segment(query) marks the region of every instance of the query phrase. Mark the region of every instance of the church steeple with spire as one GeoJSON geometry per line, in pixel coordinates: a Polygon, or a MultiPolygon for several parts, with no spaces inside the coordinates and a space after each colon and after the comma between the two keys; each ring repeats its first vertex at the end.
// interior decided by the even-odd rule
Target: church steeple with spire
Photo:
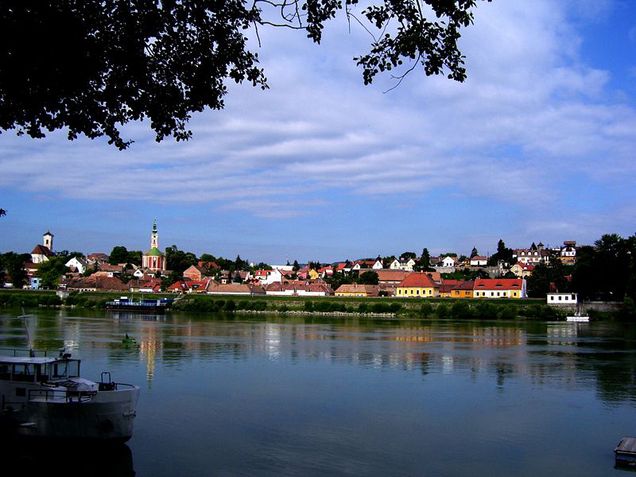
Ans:
{"type": "Polygon", "coordinates": [[[157,229],[156,218],[153,222],[153,226],[151,236],[150,248],[157,248],[158,250],[158,233],[157,229]]]}
{"type": "Polygon", "coordinates": [[[156,219],[154,219],[153,224],[150,241],[150,249],[143,254],[142,259],[142,267],[154,272],[164,272],[166,269],[166,262],[164,254],[159,249],[158,233],[156,219]]]}

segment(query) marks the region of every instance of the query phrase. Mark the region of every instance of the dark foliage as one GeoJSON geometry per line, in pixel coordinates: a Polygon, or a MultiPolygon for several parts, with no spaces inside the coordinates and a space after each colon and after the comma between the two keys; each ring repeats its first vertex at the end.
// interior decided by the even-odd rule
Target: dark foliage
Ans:
{"type": "Polygon", "coordinates": [[[396,76],[398,80],[420,64],[426,75],[446,74],[451,80],[465,80],[464,58],[456,45],[461,29],[471,24],[476,0],[385,0],[361,8],[355,0],[295,0],[280,2],[276,0],[127,0],[7,0],[0,3],[0,130],[17,129],[18,133],[41,139],[49,131],[66,128],[69,140],[83,134],[90,138],[104,137],[121,150],[131,142],[121,137],[120,127],[130,121],[147,119],[159,142],[168,135],[182,141],[192,136],[186,125],[194,111],[223,108],[227,80],[267,89],[265,74],[258,64],[258,55],[248,48],[248,34],[264,27],[286,27],[305,31],[312,41],[320,43],[325,23],[341,13],[370,31],[376,29],[369,52],[354,59],[361,68],[364,84],[371,83],[379,72],[404,68],[396,76]],[[432,9],[433,19],[427,18],[421,5],[432,9]]]}

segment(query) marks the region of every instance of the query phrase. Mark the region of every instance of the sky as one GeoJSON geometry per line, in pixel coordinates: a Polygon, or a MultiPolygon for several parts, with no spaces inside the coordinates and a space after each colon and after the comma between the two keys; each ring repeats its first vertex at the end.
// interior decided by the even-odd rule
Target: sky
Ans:
{"type": "Polygon", "coordinates": [[[631,0],[497,0],[479,3],[473,25],[464,31],[459,45],[466,57],[468,78],[463,84],[413,70],[397,88],[388,74],[366,87],[352,57],[365,53],[371,40],[367,32],[341,20],[329,24],[318,46],[297,31],[261,30],[258,54],[271,88],[265,91],[246,85],[230,85],[224,110],[195,113],[189,125],[194,137],[185,143],[168,139],[158,144],[146,123],[127,124],[123,135],[136,141],[127,151],[119,151],[104,140],[67,140],[64,132],[52,133],[40,140],[16,136],[12,130],[0,134],[0,205],[8,214],[0,219],[0,251],[30,252],[48,229],[55,235],[54,250],[109,253],[116,244],[136,251],[148,249],[153,220],[157,220],[161,249],[174,244],[181,250],[273,263],[340,260],[401,254],[405,251],[468,254],[474,246],[483,254],[494,253],[500,238],[511,248],[528,247],[533,241],[556,247],[567,239],[590,245],[604,233],[636,234],[636,3],[631,0]]]}

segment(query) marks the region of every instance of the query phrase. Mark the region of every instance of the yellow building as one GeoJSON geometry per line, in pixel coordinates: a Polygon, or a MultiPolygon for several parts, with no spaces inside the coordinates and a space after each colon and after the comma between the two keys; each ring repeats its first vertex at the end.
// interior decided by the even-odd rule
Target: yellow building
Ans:
{"type": "Polygon", "coordinates": [[[396,288],[396,297],[437,297],[440,295],[439,290],[439,285],[431,279],[431,277],[425,273],[419,272],[413,272],[406,277],[396,288]]]}
{"type": "Polygon", "coordinates": [[[519,299],[527,297],[526,290],[526,283],[525,279],[487,279],[479,278],[475,280],[474,291],[474,298],[486,298],[490,299],[505,298],[519,299]]]}

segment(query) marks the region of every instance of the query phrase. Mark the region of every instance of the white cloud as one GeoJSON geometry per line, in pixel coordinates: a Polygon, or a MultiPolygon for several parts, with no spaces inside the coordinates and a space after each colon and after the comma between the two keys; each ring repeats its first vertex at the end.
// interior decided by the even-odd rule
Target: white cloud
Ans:
{"type": "MultiPolygon", "coordinates": [[[[386,77],[365,88],[351,57],[367,48],[368,37],[357,29],[351,36],[342,22],[329,28],[322,45],[316,46],[296,32],[263,32],[263,49],[259,52],[272,88],[267,91],[232,85],[225,110],[196,114],[192,122],[194,137],[189,143],[156,143],[135,124],[126,130],[140,139],[127,153],[114,152],[102,143],[81,140],[70,145],[59,134],[41,143],[2,135],[0,185],[32,191],[47,191],[70,197],[89,199],[150,199],[160,191],[161,201],[214,203],[221,207],[273,218],[292,217],[308,213],[304,203],[293,200],[310,190],[319,196],[318,209],[335,200],[329,192],[334,186],[358,195],[419,196],[452,189],[459,194],[527,205],[528,210],[547,206],[560,196],[561,173],[580,174],[588,181],[635,180],[636,172],[632,157],[635,147],[636,113],[632,107],[606,101],[609,73],[580,62],[581,39],[568,13],[569,3],[539,1],[480,3],[473,25],[462,38],[470,78],[462,85],[443,78],[425,78],[418,70],[411,73],[397,90],[382,94],[393,83],[386,77]],[[601,171],[598,166],[600,158],[605,162],[601,171]]],[[[605,1],[598,12],[606,12],[610,5],[605,1]]],[[[577,21],[585,18],[581,9],[577,21]]]]}

